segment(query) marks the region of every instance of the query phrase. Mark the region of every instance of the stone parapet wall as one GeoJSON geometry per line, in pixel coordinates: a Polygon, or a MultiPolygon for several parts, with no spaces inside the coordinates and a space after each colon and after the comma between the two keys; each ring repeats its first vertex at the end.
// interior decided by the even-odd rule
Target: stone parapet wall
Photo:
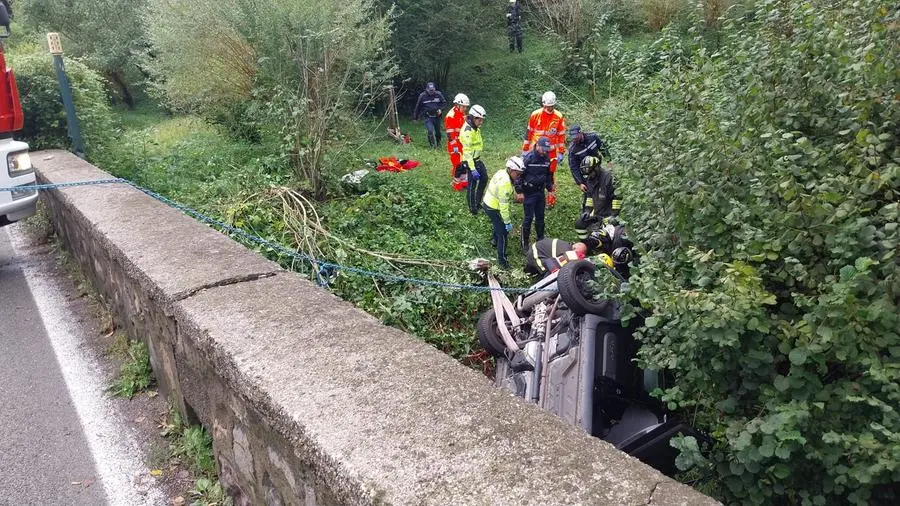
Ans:
{"type": "MultiPolygon", "coordinates": [[[[133,338],[147,341],[161,389],[185,414],[210,428],[221,479],[238,505],[543,505],[718,504],[548,413],[494,388],[487,379],[412,336],[384,325],[369,315],[202,224],[126,185],[98,185],[56,189],[42,193],[58,234],[133,338]]],[[[45,151],[32,154],[42,184],[105,179],[110,175],[64,151],[45,151]]]]}

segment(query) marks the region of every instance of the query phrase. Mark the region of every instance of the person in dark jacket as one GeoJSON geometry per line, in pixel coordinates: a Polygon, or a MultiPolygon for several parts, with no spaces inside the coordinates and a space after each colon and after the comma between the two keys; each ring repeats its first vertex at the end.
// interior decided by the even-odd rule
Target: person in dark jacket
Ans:
{"type": "Polygon", "coordinates": [[[511,53],[516,50],[521,54],[523,50],[523,30],[520,12],[520,5],[518,0],[509,0],[506,14],[508,41],[509,39],[509,50],[511,53]]]}
{"type": "Polygon", "coordinates": [[[533,150],[527,153],[523,158],[525,169],[523,175],[516,183],[516,192],[523,195],[524,216],[521,231],[521,243],[523,252],[526,252],[529,244],[530,232],[532,221],[534,221],[537,240],[543,239],[545,234],[544,218],[546,205],[545,196],[545,191],[554,192],[555,188],[550,170],[550,159],[548,154],[551,146],[549,137],[541,136],[535,144],[533,150]]]}
{"type": "Polygon", "coordinates": [[[569,262],[585,258],[587,251],[587,246],[580,242],[572,244],[562,240],[546,238],[536,242],[526,251],[524,271],[530,275],[543,277],[557,270],[569,262]]]}
{"type": "Polygon", "coordinates": [[[441,117],[443,108],[447,105],[444,95],[438,90],[433,82],[428,82],[426,88],[419,96],[413,112],[413,120],[417,121],[421,115],[425,117],[424,122],[429,143],[432,148],[436,148],[440,147],[441,133],[441,117]]]}
{"type": "Polygon", "coordinates": [[[606,224],[612,222],[614,224],[623,204],[616,193],[614,178],[611,170],[607,170],[602,167],[602,160],[593,156],[587,156],[582,161],[579,173],[585,187],[582,202],[582,211],[575,223],[575,232],[581,240],[586,239],[592,226],[599,223],[606,224]]]}
{"type": "Polygon", "coordinates": [[[580,188],[582,192],[587,192],[587,183],[581,172],[582,162],[587,156],[591,156],[601,159],[602,162],[607,163],[611,161],[610,153],[607,144],[595,133],[582,131],[581,127],[577,125],[573,125],[568,132],[568,136],[572,141],[568,148],[568,157],[569,167],[575,182],[580,188]]]}

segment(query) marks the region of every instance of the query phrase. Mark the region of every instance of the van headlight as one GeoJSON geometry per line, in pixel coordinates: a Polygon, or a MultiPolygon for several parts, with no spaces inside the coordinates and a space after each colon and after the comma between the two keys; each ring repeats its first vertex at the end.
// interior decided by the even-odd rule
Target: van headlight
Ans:
{"type": "Polygon", "coordinates": [[[8,173],[10,177],[18,177],[33,172],[30,156],[28,151],[21,151],[19,152],[9,153],[7,157],[8,173]]]}

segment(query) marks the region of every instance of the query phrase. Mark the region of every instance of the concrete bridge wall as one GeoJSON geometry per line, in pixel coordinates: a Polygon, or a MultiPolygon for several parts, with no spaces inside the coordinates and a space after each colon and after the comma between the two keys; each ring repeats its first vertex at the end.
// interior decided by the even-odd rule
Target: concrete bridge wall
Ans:
{"type": "MultiPolygon", "coordinates": [[[[204,225],[125,185],[96,185],[42,192],[59,236],[112,307],[132,338],[148,342],[160,388],[181,410],[210,428],[222,481],[239,505],[546,505],[717,504],[710,499],[529,404],[492,387],[487,379],[410,335],[383,325],[371,316],[204,225]]],[[[32,153],[42,184],[104,179],[112,176],[62,150],[32,153]]]]}

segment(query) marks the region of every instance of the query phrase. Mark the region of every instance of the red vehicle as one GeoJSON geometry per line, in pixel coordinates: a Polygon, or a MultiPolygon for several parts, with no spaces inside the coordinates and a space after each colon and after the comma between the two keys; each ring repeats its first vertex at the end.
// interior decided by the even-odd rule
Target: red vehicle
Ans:
{"type": "MultiPolygon", "coordinates": [[[[38,195],[36,189],[16,190],[14,187],[34,185],[36,180],[29,154],[29,144],[13,139],[13,132],[23,129],[24,119],[13,69],[7,67],[2,41],[0,41],[0,156],[5,161],[6,168],[0,168],[0,188],[10,188],[0,191],[0,227],[27,217],[35,213],[38,195]]],[[[7,0],[0,0],[0,39],[6,39],[10,34],[10,20],[11,12],[7,0]]]]}

